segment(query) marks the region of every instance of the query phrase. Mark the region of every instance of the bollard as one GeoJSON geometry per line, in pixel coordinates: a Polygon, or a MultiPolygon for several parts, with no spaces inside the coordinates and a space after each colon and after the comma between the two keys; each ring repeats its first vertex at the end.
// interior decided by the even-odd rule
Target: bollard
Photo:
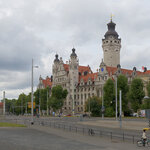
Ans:
{"type": "Polygon", "coordinates": [[[123,142],[124,140],[124,132],[123,134],[123,142]]]}

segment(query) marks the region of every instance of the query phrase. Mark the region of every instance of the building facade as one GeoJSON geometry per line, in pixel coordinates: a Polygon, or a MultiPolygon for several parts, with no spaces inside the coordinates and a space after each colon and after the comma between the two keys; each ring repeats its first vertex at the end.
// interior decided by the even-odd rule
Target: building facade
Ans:
{"type": "Polygon", "coordinates": [[[90,66],[82,66],[79,64],[79,60],[74,47],[72,50],[72,54],[71,52],[70,57],[69,63],[64,63],[61,57],[59,58],[58,54],[56,54],[52,68],[52,76],[51,78],[47,77],[46,79],[42,79],[40,76],[39,83],[40,88],[43,88],[48,86],[51,88],[56,85],[60,85],[65,89],[67,89],[68,93],[67,97],[64,103],[63,109],[63,113],[66,114],[71,114],[84,113],[85,111],[85,104],[89,97],[95,96],[102,97],[103,97],[103,87],[106,81],[110,78],[114,80],[115,80],[118,75],[123,74],[128,78],[128,83],[130,84],[133,79],[134,78],[138,76],[138,77],[142,79],[144,83],[145,89],[146,91],[146,86],[147,84],[150,80],[150,70],[146,70],[143,72],[137,71],[135,66],[132,71],[130,70],[121,68],[120,61],[121,39],[120,39],[118,34],[115,30],[115,26],[116,24],[112,22],[112,20],[106,25],[108,26],[108,30],[105,34],[103,39],[102,40],[103,56],[104,60],[102,59],[101,63],[98,62],[99,67],[98,71],[94,73],[91,69],[90,66]]]}

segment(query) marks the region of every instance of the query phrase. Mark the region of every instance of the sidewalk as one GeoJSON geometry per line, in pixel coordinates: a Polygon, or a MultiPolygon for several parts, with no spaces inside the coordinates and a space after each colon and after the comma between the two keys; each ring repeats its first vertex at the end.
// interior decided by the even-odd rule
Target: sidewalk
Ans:
{"type": "MultiPolygon", "coordinates": [[[[100,127],[114,128],[118,129],[116,128],[120,128],[120,121],[112,120],[97,120],[95,121],[90,121],[82,122],[78,122],[79,124],[88,125],[100,127]]],[[[141,131],[143,128],[147,128],[149,127],[148,125],[148,121],[130,121],[132,120],[128,121],[124,121],[123,119],[122,124],[122,129],[133,130],[137,130],[141,131]]]]}

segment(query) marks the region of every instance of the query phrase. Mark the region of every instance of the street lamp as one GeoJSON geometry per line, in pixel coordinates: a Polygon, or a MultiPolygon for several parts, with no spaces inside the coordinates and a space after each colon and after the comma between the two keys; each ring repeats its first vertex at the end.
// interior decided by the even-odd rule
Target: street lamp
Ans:
{"type": "Polygon", "coordinates": [[[105,109],[104,104],[103,91],[103,83],[102,86],[102,93],[101,91],[102,97],[102,119],[104,119],[104,113],[105,109]]]}
{"type": "Polygon", "coordinates": [[[116,76],[116,121],[117,119],[118,112],[117,107],[118,107],[117,104],[117,74],[116,76]]]}
{"type": "Polygon", "coordinates": [[[38,66],[34,66],[33,63],[33,58],[32,61],[32,73],[31,86],[31,105],[32,107],[31,108],[32,120],[31,124],[33,124],[33,68],[38,68],[38,66]]]}

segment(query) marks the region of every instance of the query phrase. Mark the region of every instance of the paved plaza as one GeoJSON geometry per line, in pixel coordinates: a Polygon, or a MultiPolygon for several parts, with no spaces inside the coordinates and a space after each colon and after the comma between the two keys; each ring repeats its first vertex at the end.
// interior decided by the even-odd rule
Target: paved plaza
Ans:
{"type": "Polygon", "coordinates": [[[141,149],[136,146],[136,144],[124,143],[123,142],[111,141],[107,139],[103,138],[98,138],[80,135],[78,134],[67,132],[60,130],[47,127],[32,126],[31,128],[0,128],[0,149],[3,150],[126,150],[127,146],[130,149],[134,150],[139,149],[141,149]]]}

